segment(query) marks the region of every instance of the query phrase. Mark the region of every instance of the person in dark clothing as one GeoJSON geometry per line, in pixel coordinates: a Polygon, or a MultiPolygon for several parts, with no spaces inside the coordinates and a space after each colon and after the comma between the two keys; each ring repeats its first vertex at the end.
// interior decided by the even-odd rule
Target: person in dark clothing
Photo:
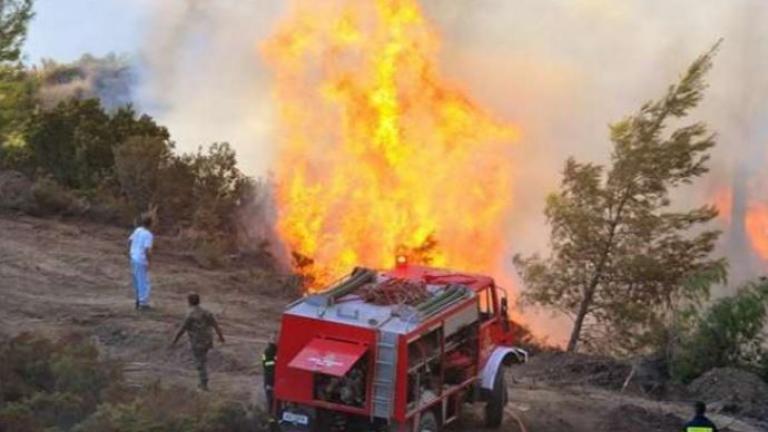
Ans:
{"type": "Polygon", "coordinates": [[[188,334],[195,365],[199,376],[199,388],[204,391],[208,391],[207,356],[208,351],[213,347],[213,331],[215,330],[221,343],[225,342],[223,334],[214,316],[208,311],[200,307],[200,298],[198,294],[194,293],[188,295],[188,303],[190,307],[188,315],[176,334],[171,345],[173,348],[184,333],[188,334]]]}
{"type": "Polygon", "coordinates": [[[273,333],[262,355],[263,383],[266,400],[266,409],[269,414],[269,430],[275,432],[280,430],[279,424],[272,414],[274,399],[275,371],[277,358],[277,341],[278,337],[277,333],[273,333]]]}
{"type": "Polygon", "coordinates": [[[683,432],[718,432],[717,427],[705,416],[706,410],[706,406],[702,401],[697,401],[694,405],[695,415],[684,427],[683,432]]]}
{"type": "Polygon", "coordinates": [[[263,378],[263,382],[266,399],[267,410],[271,412],[273,406],[274,398],[275,369],[277,358],[277,335],[273,334],[262,355],[263,378]]]}

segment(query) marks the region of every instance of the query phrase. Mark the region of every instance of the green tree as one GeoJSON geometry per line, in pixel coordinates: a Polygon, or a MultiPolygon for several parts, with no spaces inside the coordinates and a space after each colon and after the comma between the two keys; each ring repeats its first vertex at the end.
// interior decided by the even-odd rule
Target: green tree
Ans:
{"type": "Polygon", "coordinates": [[[214,143],[205,150],[201,149],[191,154],[175,155],[169,151],[163,153],[162,147],[156,139],[145,139],[140,142],[134,139],[128,141],[117,149],[117,169],[123,190],[130,200],[135,200],[124,187],[127,183],[124,174],[126,165],[130,165],[133,175],[133,182],[151,195],[151,201],[157,205],[161,223],[164,227],[193,228],[197,235],[209,240],[216,236],[232,241],[237,229],[236,220],[239,212],[252,197],[254,183],[238,170],[235,151],[226,143],[214,143]],[[156,180],[152,179],[155,174],[138,174],[139,171],[153,173],[158,168],[156,180]]]}
{"type": "Polygon", "coordinates": [[[36,81],[28,76],[24,70],[9,65],[0,65],[0,168],[7,167],[17,169],[24,169],[29,161],[30,153],[26,147],[25,133],[32,115],[36,106],[35,97],[37,86],[36,81]]]}
{"type": "Polygon", "coordinates": [[[692,63],[678,83],[671,86],[660,100],[645,103],[638,112],[610,126],[610,133],[613,149],[608,167],[569,159],[566,163],[560,192],[549,195],[544,213],[551,228],[551,254],[548,258],[516,256],[514,260],[527,289],[523,296],[524,302],[555,308],[573,318],[574,323],[568,346],[569,351],[576,350],[580,342],[600,344],[600,349],[636,350],[648,343],[647,337],[678,298],[706,296],[710,284],[725,277],[725,261],[709,258],[720,231],[697,229],[717,216],[715,207],[705,206],[687,211],[674,211],[670,206],[670,190],[693,181],[707,172],[708,151],[715,145],[714,135],[708,132],[705,124],[698,122],[666,132],[668,123],[684,118],[701,101],[706,85],[704,79],[719,44],[692,63]],[[686,283],[694,278],[700,279],[706,274],[705,283],[686,283]]]}
{"type": "Polygon", "coordinates": [[[32,9],[33,4],[32,0],[4,0],[0,2],[0,62],[7,63],[18,62],[21,55],[21,48],[26,37],[28,24],[30,20],[34,15],[32,9]]]}
{"type": "Polygon", "coordinates": [[[160,137],[154,136],[133,135],[127,139],[115,149],[115,169],[122,193],[127,197],[132,206],[132,211],[137,214],[150,208],[150,205],[156,201],[161,174],[172,158],[172,147],[160,137]]]}
{"type": "MultiPolygon", "coordinates": [[[[156,124],[152,118],[146,115],[138,116],[131,106],[120,108],[111,115],[107,113],[97,99],[88,99],[82,100],[73,98],[59,104],[51,110],[41,110],[33,115],[28,131],[27,142],[35,167],[52,176],[61,184],[74,189],[88,189],[94,187],[105,179],[111,177],[115,168],[115,149],[132,138],[146,138],[156,143],[159,150],[150,154],[162,158],[167,158],[173,146],[167,129],[156,124]]],[[[151,163],[160,164],[165,160],[159,160],[151,163]]]]}
{"type": "Polygon", "coordinates": [[[114,141],[109,117],[96,99],[82,100],[72,99],[49,111],[40,111],[33,116],[27,140],[35,166],[50,174],[61,184],[71,188],[79,189],[92,187],[111,171],[114,164],[112,149],[114,141]]]}
{"type": "Polygon", "coordinates": [[[128,105],[120,108],[115,111],[110,120],[110,130],[112,134],[114,161],[114,169],[120,188],[120,192],[128,199],[132,212],[137,213],[147,210],[152,203],[160,196],[160,183],[173,159],[174,144],[170,139],[170,135],[166,128],[158,125],[151,117],[145,114],[138,117],[132,106],[128,105]]]}
{"type": "Polygon", "coordinates": [[[239,198],[244,187],[248,180],[237,168],[236,153],[228,143],[214,143],[208,149],[207,154],[200,151],[190,159],[190,166],[195,174],[194,193],[196,202],[200,203],[195,210],[194,219],[194,224],[197,228],[210,232],[231,232],[234,227],[233,219],[239,204],[239,198]]]}
{"type": "Polygon", "coordinates": [[[117,109],[112,115],[110,121],[110,128],[113,134],[112,140],[117,145],[124,143],[128,138],[135,137],[147,137],[156,138],[164,143],[170,151],[174,146],[170,139],[170,135],[167,129],[163,126],[158,125],[150,115],[143,114],[139,116],[131,105],[127,105],[117,109]]]}
{"type": "Polygon", "coordinates": [[[26,37],[28,23],[33,16],[32,7],[32,0],[2,0],[0,4],[0,158],[5,165],[9,159],[21,158],[23,143],[21,133],[31,112],[34,105],[34,94],[35,88],[34,81],[28,77],[20,62],[21,48],[26,37]]]}
{"type": "Polygon", "coordinates": [[[178,228],[191,226],[195,206],[204,204],[195,201],[194,189],[196,178],[195,173],[190,165],[191,156],[174,156],[162,170],[160,174],[160,179],[155,195],[161,198],[157,200],[160,223],[166,227],[172,226],[178,228]]]}

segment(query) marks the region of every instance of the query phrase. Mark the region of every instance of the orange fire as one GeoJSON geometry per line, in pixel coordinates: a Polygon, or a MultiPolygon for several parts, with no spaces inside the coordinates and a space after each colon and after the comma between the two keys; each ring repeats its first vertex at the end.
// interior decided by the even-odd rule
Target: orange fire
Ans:
{"type": "Polygon", "coordinates": [[[768,261],[768,204],[761,202],[754,202],[750,205],[745,218],[745,224],[749,239],[755,252],[764,260],[768,261]]]}
{"type": "Polygon", "coordinates": [[[730,224],[733,204],[733,194],[731,188],[726,187],[722,187],[715,192],[714,199],[714,206],[718,211],[718,215],[726,224],[730,224]]]}
{"type": "MultiPolygon", "coordinates": [[[[746,211],[743,216],[739,216],[739,222],[743,222],[746,237],[748,238],[752,250],[760,260],[768,262],[768,201],[761,201],[753,198],[748,201],[746,211]]],[[[715,192],[713,196],[714,205],[719,210],[719,217],[727,227],[732,223],[733,194],[732,189],[728,187],[722,187],[715,192]]],[[[754,180],[750,186],[750,191],[757,191],[762,189],[756,186],[760,183],[754,180]]]]}
{"type": "Polygon", "coordinates": [[[275,90],[280,125],[278,154],[275,174],[279,215],[278,232],[298,259],[299,269],[315,287],[348,272],[353,266],[393,267],[396,255],[407,255],[409,260],[471,271],[496,271],[503,254],[505,221],[511,208],[513,171],[510,153],[518,133],[515,127],[497,119],[476,104],[459,86],[445,79],[438,71],[438,34],[425,17],[416,0],[294,0],[288,17],[263,47],[264,56],[274,72],[275,90]]]}

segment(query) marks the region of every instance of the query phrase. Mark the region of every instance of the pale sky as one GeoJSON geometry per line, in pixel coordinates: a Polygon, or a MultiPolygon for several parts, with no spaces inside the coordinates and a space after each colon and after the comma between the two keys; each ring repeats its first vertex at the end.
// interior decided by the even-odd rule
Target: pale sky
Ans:
{"type": "Polygon", "coordinates": [[[58,61],[73,61],[86,52],[99,56],[112,52],[119,54],[131,54],[136,52],[142,40],[148,19],[148,8],[142,7],[146,0],[35,0],[35,16],[30,26],[25,51],[27,62],[38,63],[41,58],[52,58],[58,61]]]}

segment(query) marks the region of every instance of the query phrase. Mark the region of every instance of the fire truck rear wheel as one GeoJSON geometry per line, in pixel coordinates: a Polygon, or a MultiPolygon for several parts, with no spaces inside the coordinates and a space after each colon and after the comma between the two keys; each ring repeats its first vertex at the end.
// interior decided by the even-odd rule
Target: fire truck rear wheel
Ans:
{"type": "Polygon", "coordinates": [[[433,411],[425,411],[421,416],[418,427],[415,432],[439,432],[439,424],[435,415],[433,411]]]}
{"type": "Polygon", "coordinates": [[[497,372],[492,391],[491,391],[485,407],[485,425],[489,428],[498,428],[501,426],[503,419],[504,408],[507,402],[507,394],[504,373],[504,368],[502,366],[497,372]]]}

